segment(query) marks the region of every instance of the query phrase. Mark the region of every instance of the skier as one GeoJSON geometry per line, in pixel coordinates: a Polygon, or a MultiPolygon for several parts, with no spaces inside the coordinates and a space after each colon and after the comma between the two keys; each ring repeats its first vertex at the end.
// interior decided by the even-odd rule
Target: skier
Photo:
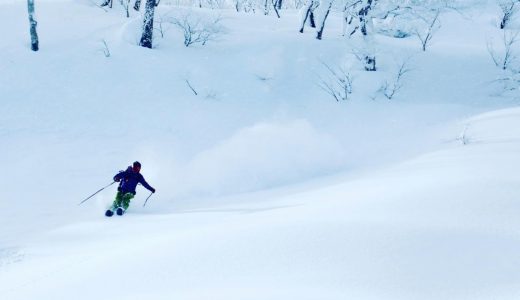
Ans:
{"type": "Polygon", "coordinates": [[[112,178],[117,182],[120,182],[116,196],[111,208],[106,211],[105,215],[109,217],[113,215],[115,210],[118,215],[122,215],[128,209],[131,199],[135,196],[136,192],[135,190],[138,183],[140,183],[147,189],[153,193],[155,193],[155,189],[148,184],[145,180],[142,174],[140,174],[141,164],[137,161],[135,161],[132,166],[129,166],[126,171],[121,171],[112,178]]]}

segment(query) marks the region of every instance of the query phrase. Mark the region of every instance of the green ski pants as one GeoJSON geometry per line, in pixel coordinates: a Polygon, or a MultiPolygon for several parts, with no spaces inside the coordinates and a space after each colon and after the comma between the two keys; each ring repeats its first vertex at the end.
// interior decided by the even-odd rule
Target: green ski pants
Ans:
{"type": "Polygon", "coordinates": [[[122,207],[125,210],[127,210],[129,206],[131,199],[133,199],[135,194],[129,193],[122,194],[124,193],[118,191],[116,195],[116,197],[112,205],[111,209],[114,210],[118,208],[118,207],[122,207]]]}

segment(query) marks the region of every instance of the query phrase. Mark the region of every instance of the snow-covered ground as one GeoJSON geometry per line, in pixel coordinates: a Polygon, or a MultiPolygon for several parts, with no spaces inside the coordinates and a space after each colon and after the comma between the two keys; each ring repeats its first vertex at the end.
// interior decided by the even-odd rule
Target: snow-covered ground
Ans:
{"type": "MultiPolygon", "coordinates": [[[[496,6],[481,3],[458,12],[451,11],[441,15],[441,26],[427,52],[422,52],[417,38],[397,39],[377,35],[378,72],[368,73],[352,62],[351,41],[341,36],[340,15],[331,15],[322,41],[315,40],[313,30],[298,34],[298,12],[282,10],[282,18],[224,10],[218,12],[222,18],[222,36],[204,46],[184,47],[181,34],[173,27],[167,28],[163,39],[157,31],[154,50],[137,47],[142,17],[134,12],[127,20],[118,6],[106,12],[87,1],[51,0],[36,2],[41,51],[30,52],[25,2],[0,1],[0,58],[0,164],[4,170],[0,176],[0,299],[461,299],[518,299],[520,295],[520,178],[520,112],[516,100],[497,96],[496,71],[486,47],[490,40],[499,41],[496,6]],[[111,181],[113,175],[137,159],[143,163],[142,174],[157,191],[143,209],[148,192],[140,187],[126,216],[107,219],[102,215],[116,193],[113,185],[79,207],[77,203],[111,181]],[[318,86],[327,73],[324,63],[334,66],[347,62],[355,76],[351,100],[339,104],[318,86]],[[398,64],[409,57],[410,70],[398,95],[390,101],[376,93],[381,82],[394,76],[398,64]],[[105,58],[103,39],[111,52],[105,58]]],[[[180,15],[187,10],[163,2],[155,17],[180,15]]],[[[192,14],[216,16],[214,11],[193,9],[192,14]]]]}

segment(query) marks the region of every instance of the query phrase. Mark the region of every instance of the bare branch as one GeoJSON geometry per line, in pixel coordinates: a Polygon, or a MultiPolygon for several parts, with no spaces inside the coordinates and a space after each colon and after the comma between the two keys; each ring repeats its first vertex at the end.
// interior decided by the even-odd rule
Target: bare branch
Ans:
{"type": "Polygon", "coordinates": [[[180,28],[183,33],[184,37],[184,45],[187,47],[194,44],[199,43],[205,45],[209,41],[214,40],[222,33],[223,29],[219,24],[222,19],[220,16],[216,18],[210,22],[204,22],[199,18],[194,18],[190,14],[182,16],[181,18],[172,18],[170,22],[180,28]]]}
{"type": "Polygon", "coordinates": [[[379,91],[389,100],[393,99],[395,95],[399,92],[403,86],[403,76],[412,70],[408,67],[409,62],[409,58],[400,64],[397,73],[394,78],[392,82],[385,81],[381,87],[380,87],[379,91]]]}
{"type": "Polygon", "coordinates": [[[185,81],[188,86],[192,91],[194,94],[195,95],[197,96],[198,94],[194,88],[190,83],[188,79],[185,79],[185,81]]]}
{"type": "Polygon", "coordinates": [[[340,66],[337,70],[324,62],[320,63],[326,68],[329,73],[329,78],[327,79],[320,78],[320,83],[318,84],[323,90],[334,98],[337,102],[344,101],[348,100],[351,93],[352,95],[353,87],[353,77],[351,73],[340,66]]]}
{"type": "Polygon", "coordinates": [[[506,29],[503,33],[502,44],[503,42],[504,51],[501,58],[494,50],[492,43],[488,42],[487,48],[490,55],[495,65],[503,70],[512,69],[512,63],[517,59],[517,55],[513,52],[513,45],[518,42],[519,38],[519,32],[517,31],[511,32],[506,29]]]}
{"type": "Polygon", "coordinates": [[[111,54],[107,43],[105,39],[103,39],[102,42],[104,46],[103,51],[104,54],[107,58],[111,56],[111,54]]]}
{"type": "Polygon", "coordinates": [[[440,14],[440,9],[436,9],[434,16],[430,19],[429,20],[423,17],[421,17],[422,20],[427,23],[427,28],[425,32],[421,33],[419,29],[415,28],[415,34],[421,42],[422,50],[425,51],[432,38],[438,27],[437,25],[440,14]]]}

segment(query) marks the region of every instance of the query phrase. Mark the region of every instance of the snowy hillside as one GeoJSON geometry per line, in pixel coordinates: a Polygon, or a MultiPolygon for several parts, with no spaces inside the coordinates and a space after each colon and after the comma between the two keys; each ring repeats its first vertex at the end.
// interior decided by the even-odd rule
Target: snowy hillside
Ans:
{"type": "Polygon", "coordinates": [[[499,53],[502,33],[497,26],[499,6],[481,0],[441,14],[439,28],[425,53],[416,37],[397,39],[380,33],[376,36],[378,72],[365,72],[353,54],[355,41],[342,36],[341,12],[332,11],[322,41],[317,41],[313,29],[298,33],[299,11],[285,8],[280,19],[270,15],[181,7],[165,0],[156,9],[156,21],[189,15],[219,21],[218,37],[204,45],[184,46],[182,34],[171,22],[155,32],[154,49],[138,47],[143,14],[132,11],[128,19],[116,0],[112,9],[101,8],[87,0],[44,0],[36,2],[40,51],[30,52],[26,3],[0,0],[0,37],[0,164],[5,168],[0,177],[0,299],[473,299],[519,299],[520,291],[519,227],[520,112],[513,92],[503,93],[496,79],[503,74],[492,62],[489,44],[499,53]],[[114,175],[137,159],[143,164],[142,174],[157,191],[143,208],[148,191],[140,187],[125,216],[103,217],[117,190],[114,184],[79,207],[78,203],[111,181],[114,175]],[[338,102],[321,88],[330,74],[327,67],[346,67],[353,76],[353,89],[348,101],[338,102]],[[391,82],[403,61],[409,69],[396,96],[390,100],[378,91],[384,82],[391,82]]]}

